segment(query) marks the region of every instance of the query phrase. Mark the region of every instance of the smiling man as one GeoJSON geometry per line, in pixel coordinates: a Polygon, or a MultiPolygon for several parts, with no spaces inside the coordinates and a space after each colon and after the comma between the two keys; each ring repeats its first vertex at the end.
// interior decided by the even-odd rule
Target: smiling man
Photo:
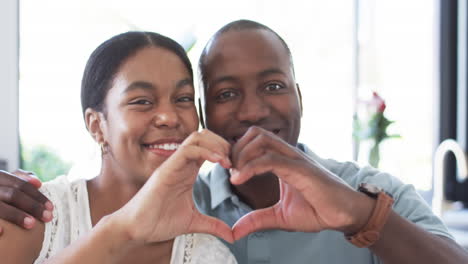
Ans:
{"type": "Polygon", "coordinates": [[[240,263],[461,263],[467,261],[466,252],[455,243],[445,227],[418,195],[412,186],[403,184],[396,178],[371,168],[359,168],[353,163],[344,163],[321,159],[303,144],[298,144],[302,116],[301,94],[295,79],[292,55],[285,41],[268,27],[253,21],[241,20],[226,25],[215,34],[206,46],[200,59],[202,106],[207,128],[222,136],[232,144],[232,160],[234,169],[228,171],[219,166],[199,178],[194,194],[197,204],[204,213],[220,218],[233,227],[234,237],[240,241],[228,245],[240,263]]]}

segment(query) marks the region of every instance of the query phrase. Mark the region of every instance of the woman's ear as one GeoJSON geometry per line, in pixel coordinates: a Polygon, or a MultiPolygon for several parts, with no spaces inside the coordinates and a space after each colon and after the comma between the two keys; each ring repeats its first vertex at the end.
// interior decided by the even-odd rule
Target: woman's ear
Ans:
{"type": "Polygon", "coordinates": [[[105,143],[105,139],[104,135],[103,126],[104,118],[101,112],[99,112],[90,108],[87,108],[85,112],[85,121],[87,129],[95,141],[100,144],[105,143]]]}
{"type": "Polygon", "coordinates": [[[303,111],[302,96],[299,85],[297,82],[296,85],[299,97],[299,101],[301,112],[301,118],[302,116],[303,111]]]}

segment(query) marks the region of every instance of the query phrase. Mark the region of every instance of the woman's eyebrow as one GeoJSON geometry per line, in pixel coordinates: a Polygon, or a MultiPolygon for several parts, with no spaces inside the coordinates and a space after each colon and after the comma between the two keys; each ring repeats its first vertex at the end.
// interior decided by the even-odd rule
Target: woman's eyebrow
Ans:
{"type": "Polygon", "coordinates": [[[132,82],[129,86],[128,85],[122,93],[128,93],[134,90],[139,89],[148,90],[152,91],[156,89],[156,87],[152,84],[148,82],[144,81],[134,81],[136,82],[132,82]]]}

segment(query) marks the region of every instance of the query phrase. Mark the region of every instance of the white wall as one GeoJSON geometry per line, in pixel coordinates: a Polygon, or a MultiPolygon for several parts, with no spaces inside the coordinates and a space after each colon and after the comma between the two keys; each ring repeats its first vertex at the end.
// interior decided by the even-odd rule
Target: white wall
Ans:
{"type": "Polygon", "coordinates": [[[2,34],[0,41],[0,160],[7,160],[7,170],[15,170],[19,165],[19,144],[18,121],[18,70],[19,30],[19,15],[18,0],[0,0],[0,31],[2,34]]]}

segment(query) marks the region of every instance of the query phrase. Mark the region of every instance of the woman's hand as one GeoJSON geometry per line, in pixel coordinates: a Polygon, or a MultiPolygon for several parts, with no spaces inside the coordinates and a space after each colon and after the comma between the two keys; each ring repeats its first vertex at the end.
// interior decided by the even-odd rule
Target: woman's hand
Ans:
{"type": "Polygon", "coordinates": [[[192,199],[193,186],[201,166],[205,160],[220,164],[226,168],[231,168],[231,163],[228,157],[230,150],[229,143],[217,135],[207,130],[199,132],[194,132],[184,141],[176,152],[171,156],[157,169],[131,201],[113,215],[119,218],[131,240],[139,242],[149,243],[169,240],[179,235],[189,233],[208,233],[219,237],[229,242],[233,242],[233,238],[231,228],[221,220],[201,214],[197,209],[192,199]]]}

